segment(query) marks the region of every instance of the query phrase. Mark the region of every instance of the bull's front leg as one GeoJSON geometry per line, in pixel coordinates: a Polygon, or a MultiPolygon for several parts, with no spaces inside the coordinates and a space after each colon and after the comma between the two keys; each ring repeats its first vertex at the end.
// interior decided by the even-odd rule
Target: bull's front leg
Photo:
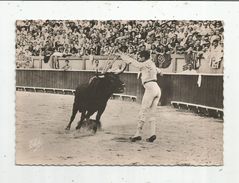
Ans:
{"type": "Polygon", "coordinates": [[[84,120],[86,117],[86,111],[83,111],[81,114],[81,118],[76,127],[76,130],[80,129],[84,120]]]}

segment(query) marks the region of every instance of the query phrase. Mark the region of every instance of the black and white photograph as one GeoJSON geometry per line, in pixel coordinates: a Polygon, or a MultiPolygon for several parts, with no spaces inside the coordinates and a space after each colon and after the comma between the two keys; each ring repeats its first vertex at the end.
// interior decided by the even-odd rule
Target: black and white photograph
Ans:
{"type": "Polygon", "coordinates": [[[0,98],[0,182],[39,183],[87,183],[91,182],[104,183],[158,183],[212,183],[238,182],[239,149],[237,141],[239,132],[238,113],[239,92],[238,81],[238,54],[239,2],[195,1],[54,1],[2,1],[0,5],[0,98]]]}
{"type": "Polygon", "coordinates": [[[224,22],[219,20],[87,20],[22,19],[15,22],[16,84],[16,165],[172,165],[189,166],[194,165],[223,166],[223,132],[224,118],[223,95],[224,51],[224,22]]]}

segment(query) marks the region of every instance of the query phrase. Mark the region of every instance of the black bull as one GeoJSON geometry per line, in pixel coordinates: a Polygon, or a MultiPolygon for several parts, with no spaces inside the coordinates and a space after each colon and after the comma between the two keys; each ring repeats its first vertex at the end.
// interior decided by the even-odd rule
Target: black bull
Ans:
{"type": "Polygon", "coordinates": [[[69,130],[74,119],[78,111],[81,113],[81,118],[76,127],[76,129],[80,129],[85,119],[89,119],[95,112],[97,112],[96,119],[96,124],[93,128],[93,131],[96,132],[98,126],[100,129],[101,125],[100,119],[106,107],[107,103],[107,102],[113,93],[123,93],[124,91],[124,84],[120,79],[118,75],[124,71],[121,72],[117,74],[113,73],[106,73],[100,76],[96,75],[89,83],[80,85],[76,88],[74,102],[73,106],[72,115],[68,124],[65,130],[69,130]]]}

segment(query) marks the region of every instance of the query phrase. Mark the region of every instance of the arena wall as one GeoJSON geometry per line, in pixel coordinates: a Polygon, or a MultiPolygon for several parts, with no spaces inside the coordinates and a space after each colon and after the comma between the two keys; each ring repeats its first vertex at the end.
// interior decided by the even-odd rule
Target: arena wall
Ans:
{"type": "MultiPolygon", "coordinates": [[[[158,82],[162,90],[161,105],[169,105],[171,101],[178,101],[185,102],[223,109],[223,75],[215,74],[184,74],[168,73],[158,77],[158,82]]],[[[67,71],[59,70],[25,69],[16,69],[16,86],[40,87],[47,88],[75,89],[78,84],[88,82],[89,78],[94,76],[94,71],[81,70],[83,71],[75,70],[67,71]]],[[[121,75],[121,79],[125,82],[126,87],[125,94],[128,95],[133,95],[137,97],[137,101],[140,102],[144,91],[141,82],[137,77],[137,72],[126,72],[121,75]]]]}

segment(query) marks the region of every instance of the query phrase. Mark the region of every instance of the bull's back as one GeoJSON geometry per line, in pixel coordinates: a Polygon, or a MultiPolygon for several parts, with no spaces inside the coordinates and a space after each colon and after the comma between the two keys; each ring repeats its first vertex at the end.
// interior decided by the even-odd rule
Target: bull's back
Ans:
{"type": "Polygon", "coordinates": [[[104,108],[107,103],[108,99],[109,98],[102,97],[99,95],[97,95],[97,91],[94,91],[94,88],[88,86],[90,85],[86,84],[82,84],[77,87],[75,91],[75,98],[74,103],[75,107],[77,107],[79,111],[83,112],[81,111],[85,111],[83,110],[89,111],[87,110],[96,111],[101,108],[104,108]]]}

